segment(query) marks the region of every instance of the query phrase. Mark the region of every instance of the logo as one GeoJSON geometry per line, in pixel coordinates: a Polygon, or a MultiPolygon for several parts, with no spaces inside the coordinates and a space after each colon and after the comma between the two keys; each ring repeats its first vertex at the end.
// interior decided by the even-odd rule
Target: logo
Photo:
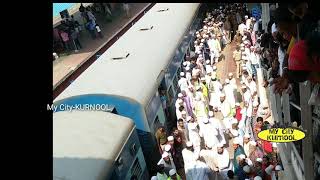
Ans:
{"type": "Polygon", "coordinates": [[[275,142],[281,143],[290,142],[301,140],[305,137],[305,133],[302,131],[297,129],[291,128],[274,128],[270,129],[261,131],[258,135],[259,138],[266,141],[275,142]]]}

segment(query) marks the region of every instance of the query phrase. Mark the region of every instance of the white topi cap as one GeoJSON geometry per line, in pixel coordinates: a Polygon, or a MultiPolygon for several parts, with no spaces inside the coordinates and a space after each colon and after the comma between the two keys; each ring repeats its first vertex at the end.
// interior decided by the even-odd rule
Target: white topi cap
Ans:
{"type": "Polygon", "coordinates": [[[239,157],[241,159],[245,159],[246,158],[244,154],[240,154],[239,157]]]}
{"type": "Polygon", "coordinates": [[[250,135],[246,133],[244,136],[244,138],[250,138],[250,135]]]}
{"type": "Polygon", "coordinates": [[[272,173],[272,171],[274,167],[273,165],[269,165],[265,170],[265,172],[269,175],[273,174],[272,173]]]}
{"type": "Polygon", "coordinates": [[[180,92],[178,95],[179,98],[182,98],[183,96],[182,92],[181,94],[180,92]]]}
{"type": "Polygon", "coordinates": [[[181,99],[176,100],[178,101],[178,105],[179,104],[183,103],[183,100],[181,99]]]}
{"type": "Polygon", "coordinates": [[[181,71],[180,76],[184,76],[185,75],[183,71],[182,73],[181,71]]]}
{"type": "Polygon", "coordinates": [[[250,141],[249,143],[253,146],[256,146],[258,144],[254,141],[250,141]]]}
{"type": "Polygon", "coordinates": [[[169,152],[171,148],[171,145],[168,144],[164,146],[166,147],[164,148],[166,152],[169,152]]]}
{"type": "Polygon", "coordinates": [[[186,144],[186,147],[192,147],[193,146],[192,142],[188,141],[186,144]]]}
{"type": "Polygon", "coordinates": [[[263,179],[259,176],[255,176],[254,179],[255,180],[261,180],[263,179]]]}
{"type": "Polygon", "coordinates": [[[213,111],[209,111],[209,113],[208,113],[211,118],[214,114],[214,112],[213,111]]]}
{"type": "Polygon", "coordinates": [[[277,148],[277,144],[273,142],[272,145],[272,147],[277,148]]]}
{"type": "Polygon", "coordinates": [[[262,158],[256,158],[256,161],[261,163],[263,161],[262,158]]]}
{"type": "Polygon", "coordinates": [[[213,70],[216,70],[218,68],[215,66],[213,66],[213,70]]]}
{"type": "Polygon", "coordinates": [[[196,86],[196,90],[199,90],[201,87],[202,86],[196,86]]]}
{"type": "Polygon", "coordinates": [[[151,180],[158,180],[157,176],[153,176],[152,175],[151,180]]]}
{"type": "Polygon", "coordinates": [[[279,165],[278,164],[275,168],[276,171],[281,171],[282,169],[283,168],[279,165]]]}
{"type": "Polygon", "coordinates": [[[246,46],[242,43],[239,45],[242,47],[246,46]]]}
{"type": "Polygon", "coordinates": [[[237,124],[238,123],[237,119],[233,118],[231,122],[231,124],[237,124]]]}
{"type": "Polygon", "coordinates": [[[210,64],[210,60],[208,60],[207,59],[206,64],[210,64]]]}
{"type": "Polygon", "coordinates": [[[170,155],[166,152],[167,151],[163,152],[162,157],[163,158],[168,157],[170,155]]]}
{"type": "Polygon", "coordinates": [[[247,88],[244,84],[243,86],[242,84],[241,89],[246,89],[247,88]]]}
{"type": "Polygon", "coordinates": [[[167,139],[169,141],[173,141],[174,139],[174,137],[172,136],[168,136],[167,139]]]}
{"type": "Polygon", "coordinates": [[[209,122],[208,118],[203,118],[202,121],[203,123],[207,124],[209,122]]]}
{"type": "Polygon", "coordinates": [[[186,66],[187,64],[187,62],[183,62],[183,66],[186,66]]]}
{"type": "Polygon", "coordinates": [[[233,144],[240,144],[241,142],[239,138],[237,137],[235,137],[233,141],[233,144]]]}
{"type": "Polygon", "coordinates": [[[252,107],[256,107],[260,104],[256,101],[254,101],[252,105],[254,106],[252,107]]]}
{"type": "Polygon", "coordinates": [[[246,16],[245,14],[245,18],[248,18],[247,14],[246,16]]]}
{"type": "Polygon", "coordinates": [[[174,169],[172,169],[169,171],[169,175],[172,176],[176,174],[176,170],[174,169]]]}
{"type": "Polygon", "coordinates": [[[187,72],[188,70],[189,72],[190,68],[188,65],[185,69],[186,69],[187,72]]]}
{"type": "Polygon", "coordinates": [[[221,148],[225,145],[222,143],[218,143],[217,146],[219,148],[221,148]]]}
{"type": "Polygon", "coordinates": [[[187,121],[189,121],[193,118],[190,116],[189,116],[187,117],[187,121]]]}
{"type": "Polygon", "coordinates": [[[221,92],[220,97],[225,97],[226,96],[223,92],[222,94],[221,92]]]}
{"type": "Polygon", "coordinates": [[[206,79],[203,77],[200,78],[201,81],[205,81],[206,79]]]}
{"type": "Polygon", "coordinates": [[[186,115],[186,111],[182,111],[181,113],[182,115],[186,115]]]}
{"type": "Polygon", "coordinates": [[[225,83],[228,84],[230,83],[229,79],[225,79],[225,83]]]}
{"type": "Polygon", "coordinates": [[[202,43],[206,40],[203,39],[201,39],[201,43],[202,43]]]}
{"type": "Polygon", "coordinates": [[[241,103],[237,102],[236,101],[235,106],[240,106],[240,104],[241,103]]]}
{"type": "Polygon", "coordinates": [[[228,76],[233,76],[233,73],[229,73],[228,76]]]}

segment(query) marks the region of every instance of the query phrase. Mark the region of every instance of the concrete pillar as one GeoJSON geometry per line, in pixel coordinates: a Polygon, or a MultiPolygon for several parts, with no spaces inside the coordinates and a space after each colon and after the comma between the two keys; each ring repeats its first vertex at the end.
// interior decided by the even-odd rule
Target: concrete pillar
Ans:
{"type": "Polygon", "coordinates": [[[311,106],[308,105],[308,101],[311,94],[311,85],[309,81],[302,83],[299,84],[300,92],[300,97],[301,117],[301,124],[303,129],[307,131],[305,137],[302,141],[302,151],[304,168],[304,172],[305,180],[313,180],[314,178],[314,162],[313,146],[312,142],[313,134],[313,130],[312,113],[311,106]]]}

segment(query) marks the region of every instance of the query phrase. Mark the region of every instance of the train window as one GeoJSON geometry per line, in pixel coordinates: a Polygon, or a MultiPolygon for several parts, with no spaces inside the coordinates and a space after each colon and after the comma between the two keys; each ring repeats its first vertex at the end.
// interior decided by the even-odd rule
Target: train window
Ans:
{"type": "Polygon", "coordinates": [[[157,130],[161,125],[161,123],[160,123],[158,115],[157,115],[154,121],[154,126],[153,124],[154,130],[155,133],[157,130]]]}
{"type": "Polygon", "coordinates": [[[135,143],[133,143],[130,148],[130,153],[132,156],[136,156],[135,155],[137,151],[137,147],[135,143]]]}
{"type": "MultiPolygon", "coordinates": [[[[173,84],[176,92],[178,92],[178,80],[176,75],[173,80],[173,84]]],[[[180,74],[180,73],[179,72],[179,74],[180,74]]]]}
{"type": "Polygon", "coordinates": [[[135,176],[139,178],[140,177],[142,173],[142,169],[138,160],[138,158],[135,159],[137,160],[135,160],[133,165],[131,169],[131,176],[135,176]]]}
{"type": "Polygon", "coordinates": [[[174,96],[174,92],[173,91],[172,86],[171,86],[168,91],[168,100],[169,104],[171,104],[173,100],[174,96]]]}

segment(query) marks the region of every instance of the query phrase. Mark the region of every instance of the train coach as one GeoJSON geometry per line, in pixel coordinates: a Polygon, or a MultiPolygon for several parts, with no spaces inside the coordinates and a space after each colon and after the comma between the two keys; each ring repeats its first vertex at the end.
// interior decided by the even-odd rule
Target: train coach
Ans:
{"type": "Polygon", "coordinates": [[[165,125],[168,120],[174,121],[175,117],[174,101],[178,92],[177,82],[181,67],[181,62],[189,52],[190,42],[193,42],[193,35],[200,22],[198,15],[200,3],[194,3],[178,4],[172,3],[157,3],[135,24],[121,37],[86,70],[61,93],[54,101],[54,105],[58,107],[54,114],[65,109],[59,108],[62,105],[74,106],[80,104],[87,104],[91,105],[106,104],[113,106],[117,114],[133,119],[136,126],[143,153],[149,170],[152,164],[156,164],[155,159],[158,160],[155,155],[156,145],[154,134],[157,128],[161,125],[165,125]],[[159,87],[165,90],[168,97],[169,117],[164,111],[161,105],[160,95],[158,91],[159,87]]]}
{"type": "Polygon", "coordinates": [[[87,111],[75,111],[70,112],[66,111],[55,112],[53,116],[53,172],[54,180],[64,179],[73,180],[104,180],[109,179],[114,180],[119,179],[130,179],[133,175],[140,179],[148,179],[148,173],[145,161],[134,124],[131,119],[108,112],[100,111],[91,112],[87,111]]]}

